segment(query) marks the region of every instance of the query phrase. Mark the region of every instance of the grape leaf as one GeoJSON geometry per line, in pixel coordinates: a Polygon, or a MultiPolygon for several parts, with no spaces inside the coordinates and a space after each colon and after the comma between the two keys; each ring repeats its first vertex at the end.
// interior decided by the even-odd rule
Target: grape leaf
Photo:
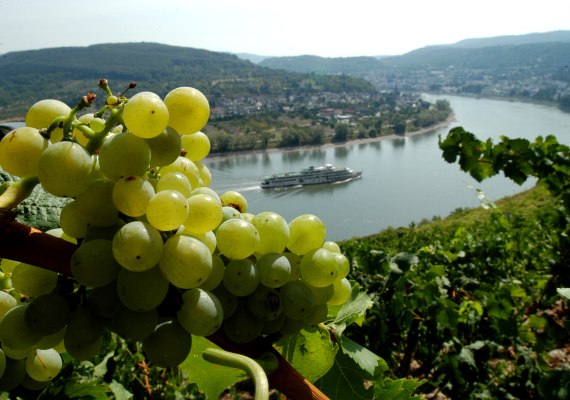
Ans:
{"type": "Polygon", "coordinates": [[[352,400],[363,399],[374,399],[374,392],[372,387],[367,386],[360,367],[349,357],[341,352],[339,352],[332,367],[326,374],[314,384],[332,399],[352,400]]]}
{"type": "Polygon", "coordinates": [[[347,355],[363,370],[371,376],[376,374],[380,374],[389,369],[388,365],[383,359],[364,347],[353,341],[345,336],[343,336],[340,341],[342,352],[347,355]],[[376,370],[380,367],[379,371],[376,370]]]}
{"type": "Polygon", "coordinates": [[[283,355],[294,367],[297,371],[311,382],[315,381],[327,373],[333,364],[338,349],[338,345],[332,342],[328,330],[323,328],[318,328],[314,329],[303,329],[298,334],[290,335],[278,342],[276,346],[283,355]]]}
{"type": "Polygon", "coordinates": [[[381,399],[400,400],[420,399],[421,398],[413,395],[417,388],[422,385],[426,381],[419,381],[408,379],[399,379],[395,380],[389,379],[384,379],[379,383],[375,384],[374,388],[375,398],[381,399]]]}
{"type": "Polygon", "coordinates": [[[243,380],[248,377],[244,372],[238,369],[222,366],[205,361],[202,357],[204,350],[208,348],[220,348],[203,337],[197,336],[193,336],[191,353],[183,363],[179,366],[180,370],[188,374],[189,380],[196,383],[201,391],[205,394],[208,399],[217,399],[224,390],[239,381],[243,380]]]}
{"type": "MultiPolygon", "coordinates": [[[[49,194],[38,185],[34,189],[31,195],[16,207],[18,215],[16,219],[23,224],[45,231],[59,227],[59,218],[61,210],[71,199],[55,197],[49,194]]],[[[4,182],[15,181],[19,179],[7,173],[0,168],[0,184],[4,182]]]]}
{"type": "Polygon", "coordinates": [[[51,195],[46,192],[38,185],[33,191],[31,195],[15,208],[18,213],[17,220],[26,225],[45,231],[60,227],[59,218],[62,208],[72,199],[63,198],[59,198],[51,195]]]}
{"type": "Polygon", "coordinates": [[[570,288],[558,288],[557,291],[560,295],[567,298],[568,299],[570,299],[570,288]]]}
{"type": "Polygon", "coordinates": [[[365,318],[366,310],[373,306],[373,302],[370,296],[366,293],[360,291],[360,286],[352,281],[352,291],[351,298],[346,303],[341,306],[329,306],[329,314],[335,319],[326,325],[335,332],[334,333],[337,337],[341,336],[347,326],[354,323],[361,325],[365,318]]]}
{"type": "Polygon", "coordinates": [[[92,382],[71,382],[65,385],[65,394],[67,398],[72,399],[78,398],[83,399],[89,398],[95,400],[107,400],[108,396],[106,388],[98,383],[92,382]]]}
{"type": "Polygon", "coordinates": [[[114,395],[114,399],[117,400],[129,400],[133,398],[133,394],[128,391],[123,385],[114,380],[110,383],[109,382],[109,387],[114,395]]]}

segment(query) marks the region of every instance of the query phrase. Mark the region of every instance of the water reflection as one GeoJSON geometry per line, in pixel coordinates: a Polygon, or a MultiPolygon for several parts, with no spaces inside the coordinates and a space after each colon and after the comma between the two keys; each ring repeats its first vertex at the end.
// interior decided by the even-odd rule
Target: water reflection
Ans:
{"type": "Polygon", "coordinates": [[[389,141],[391,143],[393,148],[396,149],[403,149],[406,143],[406,138],[402,137],[399,137],[389,141]]]}
{"type": "Polygon", "coordinates": [[[347,157],[349,152],[349,148],[344,146],[338,146],[340,147],[335,147],[334,152],[335,158],[342,159],[346,158],[347,157]]]}

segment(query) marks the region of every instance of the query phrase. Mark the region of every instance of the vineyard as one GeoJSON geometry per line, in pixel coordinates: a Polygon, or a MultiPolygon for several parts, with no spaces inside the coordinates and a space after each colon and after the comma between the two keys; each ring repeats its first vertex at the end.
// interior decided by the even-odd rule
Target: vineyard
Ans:
{"type": "Polygon", "coordinates": [[[73,109],[55,100],[40,101],[29,108],[25,127],[10,132],[0,143],[0,252],[2,279],[0,295],[0,388],[3,398],[70,399],[190,398],[321,399],[567,399],[570,392],[570,353],[566,295],[570,290],[568,226],[570,215],[570,150],[551,137],[526,140],[502,138],[499,143],[484,142],[458,127],[439,141],[445,159],[480,181],[499,173],[519,183],[535,178],[537,186],[519,199],[493,204],[481,192],[482,209],[458,212],[445,220],[382,232],[376,236],[336,243],[326,240],[326,222],[308,213],[288,221],[274,213],[249,211],[246,197],[233,191],[218,194],[207,186],[213,178],[202,161],[210,149],[208,137],[200,132],[208,120],[209,102],[196,88],[176,87],[163,99],[149,92],[114,94],[106,80],[99,82],[106,102],[92,114],[84,112],[95,106],[95,94],[85,95],[73,109]]]}

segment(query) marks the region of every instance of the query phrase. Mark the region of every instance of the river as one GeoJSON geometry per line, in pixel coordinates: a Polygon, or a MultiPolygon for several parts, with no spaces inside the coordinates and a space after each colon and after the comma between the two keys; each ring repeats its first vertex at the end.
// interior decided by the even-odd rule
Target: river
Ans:
{"type": "Polygon", "coordinates": [[[481,190],[489,200],[495,200],[517,193],[532,186],[531,180],[520,187],[503,177],[497,177],[478,183],[460,170],[458,165],[445,163],[438,147],[438,135],[445,135],[452,127],[461,126],[481,139],[492,138],[496,140],[502,135],[514,138],[521,137],[534,140],[535,136],[553,134],[564,144],[570,143],[570,115],[552,107],[521,102],[437,95],[423,95],[426,100],[448,99],[454,112],[456,121],[447,126],[424,133],[391,140],[382,140],[365,143],[349,143],[343,146],[325,146],[292,150],[259,152],[204,159],[213,176],[211,187],[220,193],[227,190],[239,190],[248,200],[248,212],[275,211],[288,220],[305,213],[315,214],[323,220],[327,227],[327,239],[336,241],[378,233],[385,228],[405,226],[438,216],[444,217],[459,207],[475,207],[481,204],[476,189],[481,190]],[[275,190],[261,190],[258,185],[264,176],[280,172],[296,171],[325,163],[348,167],[363,172],[362,178],[348,183],[275,190]]]}

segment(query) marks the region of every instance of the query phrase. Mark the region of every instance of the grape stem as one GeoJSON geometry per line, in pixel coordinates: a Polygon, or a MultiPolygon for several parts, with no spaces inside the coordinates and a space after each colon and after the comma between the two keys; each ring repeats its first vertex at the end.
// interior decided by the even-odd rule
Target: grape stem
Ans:
{"type": "MultiPolygon", "coordinates": [[[[16,261],[28,263],[38,267],[60,273],[66,276],[71,276],[70,260],[78,246],[65,240],[45,233],[15,221],[16,212],[0,210],[0,257],[16,261]]],[[[272,346],[271,342],[263,338],[259,338],[250,343],[244,344],[238,344],[229,340],[221,329],[206,338],[223,349],[232,352],[242,354],[254,359],[263,358],[263,354],[268,352],[273,354],[278,362],[274,371],[266,374],[270,386],[276,389],[290,398],[297,400],[328,400],[330,399],[304,377],[272,346]]]]}
{"type": "Polygon", "coordinates": [[[31,194],[36,185],[40,182],[37,177],[26,177],[15,181],[4,182],[0,190],[0,210],[10,210],[14,208],[31,194]]]}
{"type": "Polygon", "coordinates": [[[246,372],[252,379],[254,383],[254,400],[268,400],[269,396],[269,385],[267,377],[262,367],[254,360],[244,355],[215,348],[208,348],[203,352],[202,357],[209,362],[225,366],[240,369],[246,372]]]}

